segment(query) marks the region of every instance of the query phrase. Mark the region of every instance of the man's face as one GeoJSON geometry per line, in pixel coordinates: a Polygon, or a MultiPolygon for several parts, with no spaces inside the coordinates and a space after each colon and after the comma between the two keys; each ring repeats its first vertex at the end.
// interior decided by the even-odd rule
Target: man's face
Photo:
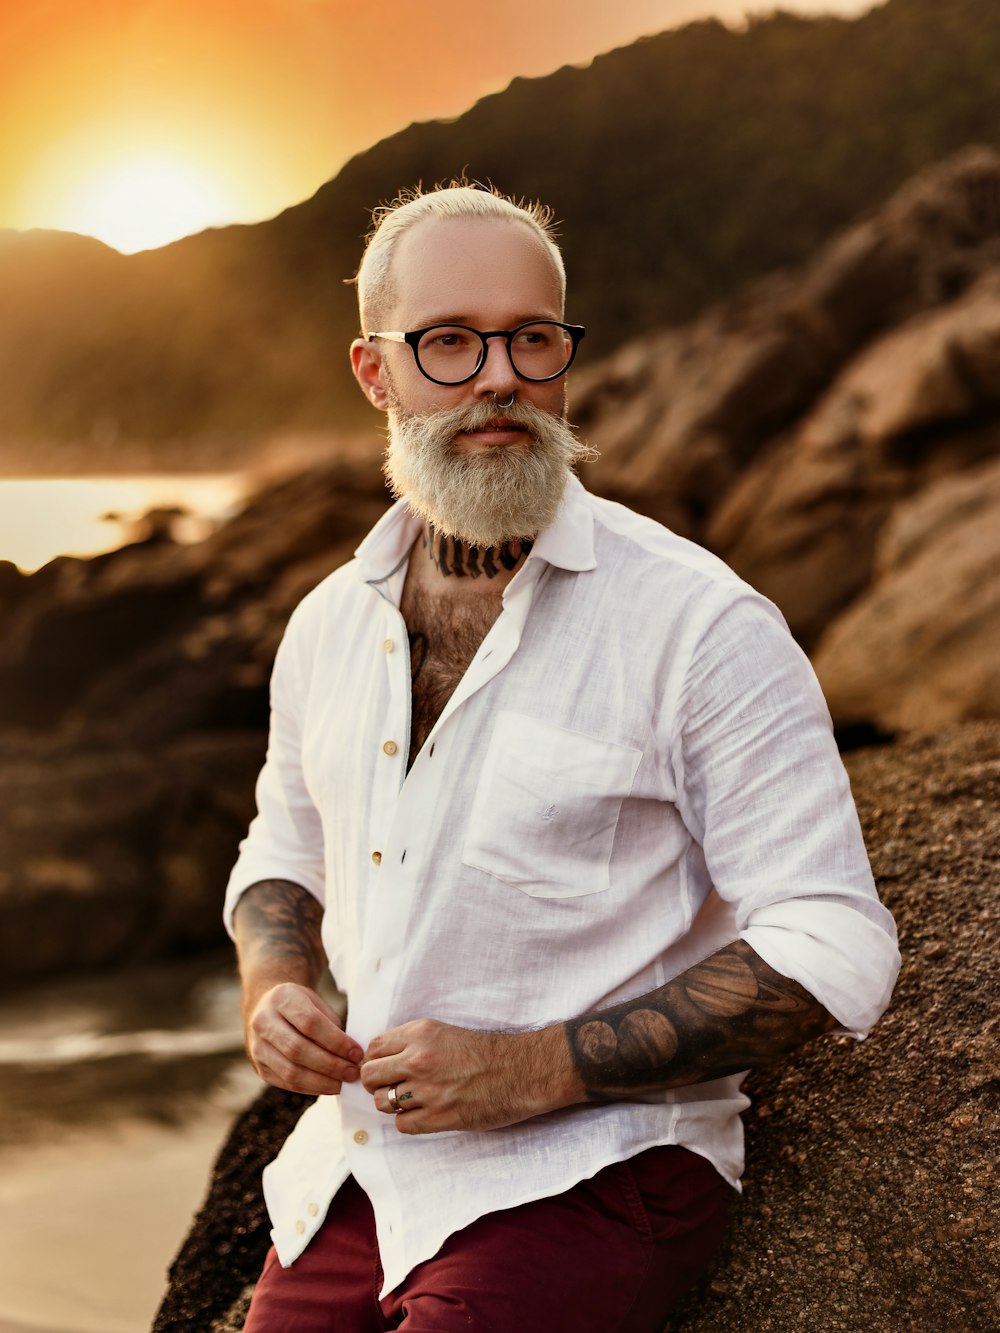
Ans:
{"type": "MultiPolygon", "coordinates": [[[[553,521],[571,464],[580,450],[565,421],[565,377],[537,385],[516,377],[502,339],[492,339],[484,366],[472,380],[458,386],[440,386],[422,375],[408,346],[385,342],[378,344],[378,390],[389,416],[390,438],[385,470],[394,493],[406,497],[412,509],[439,531],[484,547],[515,537],[532,536],[553,521]],[[504,410],[495,405],[515,396],[514,406],[504,410]]],[[[401,238],[393,260],[395,304],[384,327],[404,331],[439,323],[461,323],[481,330],[510,329],[537,319],[562,319],[559,278],[545,248],[529,230],[517,224],[483,219],[424,219],[401,238]]]]}
{"type": "MultiPolygon", "coordinates": [[[[395,301],[386,328],[405,331],[437,324],[460,323],[482,330],[512,329],[531,320],[563,318],[559,279],[546,248],[528,228],[516,223],[482,218],[426,219],[403,234],[394,253],[392,273],[395,301]]],[[[492,339],[483,369],[469,382],[456,386],[437,385],[420,374],[409,348],[398,344],[380,344],[383,363],[394,390],[394,408],[405,415],[421,415],[484,401],[507,401],[511,396],[558,416],[564,410],[565,378],[535,385],[518,378],[512,369],[503,339],[492,339]]],[[[461,450],[508,445],[519,441],[502,437],[505,433],[479,432],[475,438],[461,437],[455,444],[461,450]]]]}

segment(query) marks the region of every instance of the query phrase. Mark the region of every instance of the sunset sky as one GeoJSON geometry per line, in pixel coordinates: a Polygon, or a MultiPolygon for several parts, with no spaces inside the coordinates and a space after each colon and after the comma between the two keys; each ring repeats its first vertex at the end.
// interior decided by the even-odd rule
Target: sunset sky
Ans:
{"type": "MultiPolygon", "coordinates": [[[[354,154],[414,120],[458,115],[479,97],[502,88],[516,75],[535,76],[708,13],[738,22],[748,10],[772,10],[775,3],[716,0],[467,0],[383,0],[372,6],[337,0],[0,0],[0,227],[49,227],[86,232],[127,251],[154,246],[209,225],[260,220],[308,197],[354,154]]],[[[870,7],[872,0],[783,0],[782,9],[852,15],[870,7]]]]}

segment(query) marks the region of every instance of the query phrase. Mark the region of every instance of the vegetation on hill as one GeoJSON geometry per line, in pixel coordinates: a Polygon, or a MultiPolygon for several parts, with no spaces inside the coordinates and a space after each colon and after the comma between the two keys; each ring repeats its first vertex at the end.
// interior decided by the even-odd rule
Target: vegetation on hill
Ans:
{"type": "Polygon", "coordinates": [[[652,38],[542,79],[516,81],[454,121],[412,126],[355,158],[311,199],[262,224],[213,231],[128,259],[62,236],[0,235],[0,468],[16,466],[18,446],[56,441],[124,465],[142,444],[193,464],[234,441],[243,449],[276,430],[354,428],[366,409],[350,383],[344,348],[356,331],[352,276],[372,205],[415,181],[429,183],[462,173],[551,203],[562,220],[572,294],[570,314],[589,326],[584,359],[609,352],[636,332],[685,320],[748,279],[805,258],[837,228],[883,201],[910,173],[970,141],[995,142],[1000,132],[1000,6],[991,0],[891,0],[855,21],[774,14],[737,33],[710,21],[652,38]]]}

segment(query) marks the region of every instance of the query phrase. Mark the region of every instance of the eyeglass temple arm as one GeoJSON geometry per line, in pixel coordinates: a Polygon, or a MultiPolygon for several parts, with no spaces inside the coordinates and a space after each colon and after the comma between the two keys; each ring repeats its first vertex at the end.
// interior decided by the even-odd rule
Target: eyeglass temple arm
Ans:
{"type": "Polygon", "coordinates": [[[406,339],[405,333],[397,331],[381,331],[367,334],[367,340],[371,341],[376,339],[380,339],[392,341],[400,343],[405,343],[406,339]]]}

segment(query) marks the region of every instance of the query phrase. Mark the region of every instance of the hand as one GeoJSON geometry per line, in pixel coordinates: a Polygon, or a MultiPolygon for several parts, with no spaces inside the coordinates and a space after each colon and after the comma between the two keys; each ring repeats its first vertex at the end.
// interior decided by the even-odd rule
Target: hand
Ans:
{"type": "Polygon", "coordinates": [[[252,1006],[246,1025],[248,1055],[256,1070],[267,1083],[294,1092],[312,1094],[338,1094],[344,1081],[350,1082],[359,1079],[363,1049],[344,1032],[339,1016],[313,989],[296,983],[284,982],[265,990],[252,1006]]]}
{"type": "Polygon", "coordinates": [[[565,1039],[558,1028],[518,1034],[470,1030],[422,1018],[397,1027],[371,1040],[361,1070],[362,1085],[373,1095],[378,1111],[396,1115],[396,1129],[403,1134],[420,1134],[452,1130],[488,1130],[513,1124],[578,1099],[560,1084],[570,1071],[565,1039]],[[389,1089],[396,1087],[399,1113],[389,1104],[389,1089]]]}

